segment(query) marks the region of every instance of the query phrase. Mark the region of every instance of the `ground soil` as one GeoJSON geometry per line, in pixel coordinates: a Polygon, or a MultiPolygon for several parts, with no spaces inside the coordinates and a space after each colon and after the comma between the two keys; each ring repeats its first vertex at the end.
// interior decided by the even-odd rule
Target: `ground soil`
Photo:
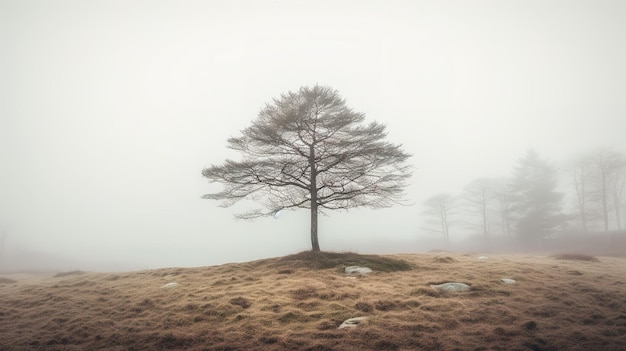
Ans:
{"type": "Polygon", "coordinates": [[[477,254],[441,253],[385,256],[406,261],[411,265],[398,270],[378,271],[362,276],[345,276],[340,263],[328,268],[313,267],[295,259],[276,258],[245,263],[193,268],[170,268],[121,273],[65,272],[61,274],[0,274],[0,350],[405,350],[626,350],[626,258],[578,255],[546,256],[499,255],[480,258],[477,254]],[[472,286],[468,292],[440,293],[429,286],[445,282],[461,282],[472,286]],[[368,316],[367,321],[351,329],[337,329],[346,318],[368,316]],[[516,284],[503,284],[501,278],[515,279],[516,284]]]}

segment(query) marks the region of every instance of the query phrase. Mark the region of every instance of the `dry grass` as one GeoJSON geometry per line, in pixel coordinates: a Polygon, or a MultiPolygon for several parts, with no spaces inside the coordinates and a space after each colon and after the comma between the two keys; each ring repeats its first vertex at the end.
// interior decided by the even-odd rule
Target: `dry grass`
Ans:
{"type": "Polygon", "coordinates": [[[288,257],[201,268],[173,268],[114,274],[81,272],[77,274],[32,277],[4,275],[0,281],[0,350],[394,350],[626,350],[626,258],[604,257],[599,261],[573,259],[561,260],[555,257],[492,256],[482,261],[477,256],[448,253],[444,257],[434,254],[359,257],[354,254],[331,254],[313,259],[307,252],[288,257]],[[364,261],[379,263],[379,268],[367,276],[347,277],[340,272],[341,267],[364,261]],[[471,291],[462,293],[438,293],[428,285],[449,281],[471,283],[471,291]],[[351,330],[337,328],[344,319],[367,316],[368,322],[351,330]],[[499,280],[505,277],[515,279],[517,284],[502,284],[499,280]],[[160,288],[171,281],[180,284],[171,288],[160,288]]]}
{"type": "Polygon", "coordinates": [[[5,278],[0,277],[0,284],[12,284],[17,283],[17,281],[13,279],[5,278]]]}

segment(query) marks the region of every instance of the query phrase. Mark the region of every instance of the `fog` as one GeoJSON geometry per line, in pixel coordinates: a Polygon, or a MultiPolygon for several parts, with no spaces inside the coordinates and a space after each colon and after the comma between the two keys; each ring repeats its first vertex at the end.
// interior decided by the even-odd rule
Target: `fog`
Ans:
{"type": "Polygon", "coordinates": [[[375,210],[356,209],[320,216],[319,235],[322,250],[369,252],[417,252],[438,247],[438,236],[422,231],[421,202],[439,192],[457,192],[476,177],[509,177],[516,161],[530,148],[559,165],[601,146],[626,151],[626,3],[622,1],[320,1],[65,1],[0,0],[0,234],[2,238],[0,270],[29,269],[127,270],[175,266],[202,266],[284,255],[310,249],[308,211],[284,211],[280,217],[238,222],[233,217],[246,203],[225,209],[199,196],[220,189],[200,175],[202,168],[239,156],[226,148],[226,140],[248,126],[265,104],[281,94],[305,85],[324,84],[337,89],[350,107],[387,126],[389,142],[400,143],[413,157],[414,173],[405,197],[411,205],[375,210]]]}

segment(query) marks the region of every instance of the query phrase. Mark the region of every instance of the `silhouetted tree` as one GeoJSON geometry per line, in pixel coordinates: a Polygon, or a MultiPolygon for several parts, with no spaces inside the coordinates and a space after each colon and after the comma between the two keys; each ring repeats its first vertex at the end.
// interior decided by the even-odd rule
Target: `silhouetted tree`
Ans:
{"type": "Polygon", "coordinates": [[[445,193],[442,193],[434,196],[424,201],[423,205],[427,209],[423,212],[432,219],[433,219],[439,229],[435,230],[442,234],[447,245],[450,241],[449,230],[451,222],[451,216],[454,210],[456,199],[450,195],[445,193]]]}
{"type": "Polygon", "coordinates": [[[535,151],[528,151],[526,155],[520,160],[517,166],[511,183],[512,211],[515,216],[514,221],[515,229],[521,238],[534,241],[546,237],[558,226],[562,223],[564,218],[561,212],[563,194],[556,191],[558,184],[556,168],[547,161],[541,159],[535,151]]]}
{"type": "Polygon", "coordinates": [[[227,207],[245,198],[256,200],[264,205],[266,210],[257,209],[237,216],[248,219],[271,215],[280,209],[310,208],[310,230],[312,250],[319,251],[318,232],[318,213],[323,209],[334,210],[365,206],[372,208],[388,207],[401,201],[406,183],[411,174],[406,162],[410,156],[397,145],[386,142],[385,125],[375,122],[363,124],[365,116],[348,108],[336,90],[318,85],[311,87],[302,87],[296,92],[290,92],[266,105],[249,127],[241,131],[242,136],[228,139],[228,147],[244,155],[241,161],[226,160],[222,165],[213,165],[203,170],[202,175],[212,182],[222,183],[225,189],[221,192],[204,195],[205,199],[223,200],[222,206],[227,207]]]}
{"type": "Polygon", "coordinates": [[[586,233],[589,227],[589,221],[593,219],[593,215],[595,212],[593,207],[592,194],[592,179],[593,175],[590,157],[583,157],[574,165],[573,172],[573,184],[576,194],[576,200],[575,205],[580,219],[583,232],[586,233]]]}
{"type": "Polygon", "coordinates": [[[489,239],[489,213],[490,211],[489,206],[494,197],[494,183],[491,179],[481,178],[473,181],[465,187],[464,192],[463,199],[471,212],[474,214],[479,216],[480,220],[479,229],[485,240],[489,239]]]}
{"type": "Polygon", "coordinates": [[[589,156],[589,162],[592,170],[591,179],[593,186],[594,200],[600,203],[602,210],[602,217],[605,231],[609,231],[609,217],[611,210],[615,211],[616,224],[617,229],[621,229],[621,209],[626,181],[626,157],[620,153],[610,149],[601,149],[596,151],[589,156]]]}
{"type": "Polygon", "coordinates": [[[5,243],[6,233],[4,230],[0,232],[0,266],[3,262],[4,252],[5,243]]]}
{"type": "Polygon", "coordinates": [[[499,217],[501,225],[502,230],[502,234],[507,237],[511,237],[512,213],[512,197],[511,192],[507,184],[507,180],[503,179],[499,179],[493,182],[493,194],[495,201],[495,207],[499,217]]]}
{"type": "Polygon", "coordinates": [[[612,200],[615,213],[616,225],[617,230],[622,230],[622,215],[624,192],[626,185],[626,159],[622,154],[619,160],[609,181],[609,188],[611,195],[612,200]]]}

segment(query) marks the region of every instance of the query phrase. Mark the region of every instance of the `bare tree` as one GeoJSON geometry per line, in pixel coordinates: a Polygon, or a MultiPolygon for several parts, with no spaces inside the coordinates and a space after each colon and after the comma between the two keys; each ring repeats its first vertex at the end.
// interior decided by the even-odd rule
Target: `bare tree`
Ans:
{"type": "Polygon", "coordinates": [[[206,199],[222,200],[222,206],[227,207],[245,198],[256,200],[267,210],[257,209],[241,214],[236,217],[248,219],[271,215],[280,209],[310,208],[310,228],[312,251],[319,251],[318,232],[318,213],[325,209],[332,210],[365,207],[375,208],[388,207],[401,201],[406,183],[411,174],[410,168],[406,163],[410,156],[401,149],[401,145],[394,145],[383,140],[387,137],[384,125],[376,122],[363,124],[365,116],[348,108],[336,90],[318,85],[311,87],[302,87],[296,92],[290,92],[266,105],[249,127],[241,131],[241,136],[228,139],[228,147],[243,154],[243,161],[226,160],[222,165],[213,165],[203,170],[202,175],[212,182],[224,184],[224,191],[202,196],[206,199]]]}
{"type": "Polygon", "coordinates": [[[3,230],[0,234],[0,264],[1,266],[4,256],[4,252],[6,235],[6,231],[3,230]]]}
{"type": "Polygon", "coordinates": [[[496,205],[496,210],[499,216],[500,221],[502,230],[502,234],[507,237],[511,237],[512,213],[512,196],[509,188],[505,179],[495,180],[493,186],[494,186],[493,193],[496,205]]]}
{"type": "Polygon", "coordinates": [[[588,230],[588,223],[590,212],[590,204],[589,200],[590,196],[590,183],[592,175],[590,161],[590,160],[587,156],[579,161],[574,167],[573,172],[573,183],[576,193],[576,205],[580,218],[583,232],[586,233],[588,230]]]}
{"type": "Polygon", "coordinates": [[[480,222],[479,227],[484,239],[487,240],[489,237],[489,206],[494,197],[494,184],[491,179],[481,178],[473,181],[465,187],[464,192],[463,199],[472,213],[478,215],[480,218],[480,222]]]}
{"type": "Polygon", "coordinates": [[[623,154],[610,149],[600,149],[590,155],[590,161],[593,171],[592,180],[594,188],[593,192],[595,201],[600,203],[602,210],[602,216],[605,232],[609,230],[610,213],[612,209],[615,213],[616,223],[617,229],[621,229],[621,204],[624,192],[626,168],[626,159],[623,154]]]}
{"type": "Polygon", "coordinates": [[[626,158],[620,154],[616,159],[611,176],[609,180],[609,191],[611,196],[613,208],[615,212],[616,229],[621,230],[622,228],[621,215],[622,203],[624,195],[624,191],[626,184],[626,158]]]}
{"type": "Polygon", "coordinates": [[[449,230],[451,222],[451,217],[456,199],[448,194],[443,193],[434,196],[426,200],[423,204],[426,208],[424,213],[434,219],[440,229],[436,230],[442,234],[447,245],[450,241],[449,230]]]}

